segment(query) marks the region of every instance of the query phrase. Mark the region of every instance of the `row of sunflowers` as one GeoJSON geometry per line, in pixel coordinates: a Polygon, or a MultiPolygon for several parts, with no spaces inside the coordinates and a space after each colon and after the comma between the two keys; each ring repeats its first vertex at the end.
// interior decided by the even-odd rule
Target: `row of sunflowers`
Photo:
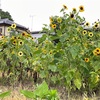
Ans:
{"type": "Polygon", "coordinates": [[[36,80],[45,80],[49,83],[55,84],[59,84],[65,86],[66,86],[67,90],[69,91],[78,89],[83,91],[94,91],[99,87],[100,79],[100,33],[99,28],[100,24],[99,20],[93,23],[93,25],[91,29],[89,29],[90,25],[90,23],[86,21],[84,17],[78,16],[81,12],[85,11],[84,6],[79,6],[79,10],[77,12],[77,8],[73,8],[71,12],[67,14],[68,7],[64,4],[63,7],[60,12],[62,13],[62,16],[51,16],[50,19],[50,25],[45,24],[42,31],[46,33],[42,37],[38,39],[38,44],[31,35],[25,32],[19,33],[21,32],[17,32],[15,24],[8,28],[9,33],[10,33],[9,37],[3,36],[0,37],[0,69],[3,75],[7,73],[7,77],[11,83],[14,82],[14,83],[19,81],[20,80],[25,80],[25,79],[33,77],[35,71],[36,72],[38,73],[38,79],[36,80]]]}

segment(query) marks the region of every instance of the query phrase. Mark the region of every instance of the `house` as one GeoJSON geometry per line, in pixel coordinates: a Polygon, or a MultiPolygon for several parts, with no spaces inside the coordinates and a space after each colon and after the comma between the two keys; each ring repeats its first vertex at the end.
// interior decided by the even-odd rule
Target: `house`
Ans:
{"type": "Polygon", "coordinates": [[[26,27],[16,23],[12,21],[7,18],[3,19],[0,19],[0,35],[8,36],[9,34],[8,30],[7,32],[8,27],[15,23],[16,25],[16,29],[20,32],[25,31],[29,33],[31,31],[29,31],[27,27],[26,29],[26,27]]]}

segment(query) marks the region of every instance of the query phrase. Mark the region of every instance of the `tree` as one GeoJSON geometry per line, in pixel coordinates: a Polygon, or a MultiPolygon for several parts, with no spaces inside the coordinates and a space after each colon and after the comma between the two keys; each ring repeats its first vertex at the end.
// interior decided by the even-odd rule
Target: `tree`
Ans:
{"type": "Polygon", "coordinates": [[[6,12],[1,9],[0,10],[0,15],[1,19],[8,18],[8,19],[13,21],[13,19],[9,12],[7,10],[6,12]]]}

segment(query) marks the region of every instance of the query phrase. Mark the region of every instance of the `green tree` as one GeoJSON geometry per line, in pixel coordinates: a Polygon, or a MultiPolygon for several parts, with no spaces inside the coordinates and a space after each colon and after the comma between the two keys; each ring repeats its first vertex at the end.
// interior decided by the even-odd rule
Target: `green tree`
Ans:
{"type": "Polygon", "coordinates": [[[1,19],[8,18],[8,19],[13,21],[13,19],[9,12],[7,11],[3,11],[1,8],[0,11],[0,15],[1,19]]]}

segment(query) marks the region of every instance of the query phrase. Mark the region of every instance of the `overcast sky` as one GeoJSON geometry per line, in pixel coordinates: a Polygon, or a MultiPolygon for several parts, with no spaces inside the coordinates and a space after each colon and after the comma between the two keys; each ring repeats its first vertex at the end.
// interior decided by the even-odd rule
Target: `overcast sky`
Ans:
{"type": "Polygon", "coordinates": [[[85,9],[85,11],[81,13],[80,12],[80,16],[83,16],[87,19],[85,20],[91,23],[91,24],[95,21],[100,18],[100,10],[99,12],[100,8],[100,0],[0,0],[1,2],[1,9],[5,11],[8,11],[11,15],[15,22],[24,26],[28,28],[33,31],[37,31],[42,30],[43,24],[49,24],[49,17],[52,16],[59,15],[63,15],[60,12],[61,9],[63,4],[64,4],[68,7],[68,11],[69,13],[72,9],[74,7],[78,9],[80,5],[83,5],[85,9]]]}

